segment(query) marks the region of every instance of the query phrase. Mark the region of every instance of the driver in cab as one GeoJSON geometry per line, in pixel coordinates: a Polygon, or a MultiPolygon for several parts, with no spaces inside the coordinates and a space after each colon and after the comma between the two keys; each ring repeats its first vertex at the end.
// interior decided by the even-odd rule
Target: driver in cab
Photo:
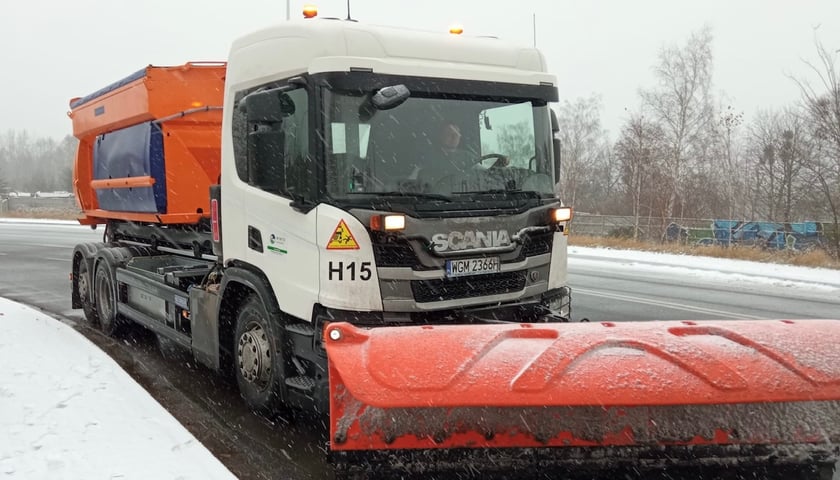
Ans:
{"type": "MultiPolygon", "coordinates": [[[[432,155],[425,159],[420,167],[420,175],[426,182],[433,183],[441,180],[446,177],[459,174],[467,171],[480,163],[479,155],[461,147],[461,128],[456,124],[447,122],[441,125],[437,138],[437,148],[433,149],[432,155]]],[[[507,163],[507,158],[499,158],[491,167],[504,167],[507,163]]]]}
{"type": "Polygon", "coordinates": [[[467,156],[467,151],[460,149],[461,135],[460,129],[457,124],[449,123],[444,123],[441,128],[439,137],[440,149],[439,153],[441,170],[446,171],[461,171],[471,166],[470,160],[467,156]]]}

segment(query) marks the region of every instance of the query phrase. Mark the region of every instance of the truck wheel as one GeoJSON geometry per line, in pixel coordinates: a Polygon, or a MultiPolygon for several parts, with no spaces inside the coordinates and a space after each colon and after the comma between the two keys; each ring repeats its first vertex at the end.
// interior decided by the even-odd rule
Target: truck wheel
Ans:
{"type": "Polygon", "coordinates": [[[235,365],[234,370],[241,395],[251,409],[265,413],[276,412],[281,407],[283,397],[282,390],[284,381],[282,356],[276,349],[277,337],[265,307],[257,295],[251,295],[241,306],[238,313],[233,348],[235,365]]]}
{"type": "Polygon", "coordinates": [[[113,336],[119,325],[119,318],[117,312],[117,301],[116,284],[113,270],[105,259],[100,259],[97,263],[95,271],[94,282],[95,306],[100,325],[101,331],[108,336],[113,336]]]}
{"type": "Polygon", "coordinates": [[[90,325],[98,325],[99,321],[95,305],[91,302],[92,278],[88,271],[88,263],[84,258],[79,263],[77,275],[77,290],[82,303],[84,315],[90,325]]]}

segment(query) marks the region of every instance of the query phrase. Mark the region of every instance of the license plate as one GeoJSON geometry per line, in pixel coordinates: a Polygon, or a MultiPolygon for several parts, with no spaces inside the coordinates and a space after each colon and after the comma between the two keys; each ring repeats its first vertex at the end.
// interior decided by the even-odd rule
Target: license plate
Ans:
{"type": "Polygon", "coordinates": [[[452,277],[495,273],[500,271],[500,261],[498,256],[493,257],[487,257],[468,259],[446,260],[446,277],[452,277]]]}

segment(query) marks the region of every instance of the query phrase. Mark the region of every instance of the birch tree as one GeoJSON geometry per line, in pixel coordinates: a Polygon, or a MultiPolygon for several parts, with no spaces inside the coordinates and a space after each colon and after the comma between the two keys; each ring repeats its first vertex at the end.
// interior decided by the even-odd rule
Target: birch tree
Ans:
{"type": "Polygon", "coordinates": [[[727,218],[743,217],[743,211],[737,213],[737,208],[743,204],[745,182],[744,171],[740,166],[737,144],[738,132],[743,122],[743,113],[735,110],[730,104],[721,109],[718,119],[718,135],[720,148],[719,161],[720,168],[717,177],[725,187],[725,197],[727,218]]]}
{"type": "Polygon", "coordinates": [[[712,34],[710,28],[706,28],[691,34],[684,46],[668,46],[660,52],[658,62],[654,68],[657,84],[654,88],[640,91],[643,102],[652,113],[654,120],[661,125],[667,148],[666,156],[665,187],[668,197],[664,214],[669,218],[677,214],[682,215],[686,201],[684,195],[687,185],[687,174],[694,170],[701,170],[704,166],[700,163],[707,160],[708,148],[714,117],[714,110],[711,92],[712,82],[712,34]]]}

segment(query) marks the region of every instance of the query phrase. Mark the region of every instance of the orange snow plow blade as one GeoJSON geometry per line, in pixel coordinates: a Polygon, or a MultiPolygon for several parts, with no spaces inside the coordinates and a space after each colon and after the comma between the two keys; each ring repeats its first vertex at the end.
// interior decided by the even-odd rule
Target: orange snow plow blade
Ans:
{"type": "MultiPolygon", "coordinates": [[[[343,322],[327,325],[324,336],[329,361],[331,449],[337,452],[432,449],[487,449],[524,448],[560,456],[599,448],[607,457],[618,454],[613,447],[630,447],[650,452],[672,447],[690,447],[700,453],[704,447],[725,447],[727,456],[782,455],[778,450],[749,450],[741,447],[768,446],[802,447],[796,452],[785,450],[797,462],[807,458],[825,463],[834,461],[840,441],[840,320],[785,320],[781,321],[745,321],[519,324],[389,327],[362,329],[343,322]]],[[[708,457],[717,458],[719,450],[708,450],[708,457]]]]}

